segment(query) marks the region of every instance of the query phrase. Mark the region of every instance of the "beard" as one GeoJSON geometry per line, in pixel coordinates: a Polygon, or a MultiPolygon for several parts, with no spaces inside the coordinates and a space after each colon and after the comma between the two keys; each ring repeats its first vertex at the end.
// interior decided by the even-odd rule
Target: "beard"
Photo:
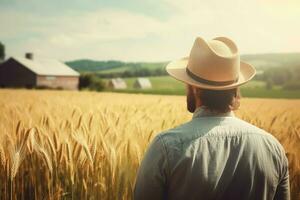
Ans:
{"type": "Polygon", "coordinates": [[[190,85],[189,87],[188,85],[187,90],[187,94],[186,98],[187,97],[186,101],[187,105],[187,109],[190,113],[194,113],[194,112],[196,109],[196,102],[194,94],[190,85]]]}

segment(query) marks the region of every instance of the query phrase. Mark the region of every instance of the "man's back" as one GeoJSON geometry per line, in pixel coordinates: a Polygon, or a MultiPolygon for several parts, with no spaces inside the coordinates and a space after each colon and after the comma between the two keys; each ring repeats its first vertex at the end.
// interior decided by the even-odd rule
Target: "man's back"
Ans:
{"type": "Polygon", "coordinates": [[[288,163],[283,149],[277,140],[273,136],[258,128],[246,122],[235,117],[232,112],[221,115],[214,115],[200,108],[194,115],[193,120],[181,126],[160,134],[154,139],[147,152],[139,170],[135,190],[135,199],[170,199],[174,200],[189,199],[289,199],[288,163]]]}

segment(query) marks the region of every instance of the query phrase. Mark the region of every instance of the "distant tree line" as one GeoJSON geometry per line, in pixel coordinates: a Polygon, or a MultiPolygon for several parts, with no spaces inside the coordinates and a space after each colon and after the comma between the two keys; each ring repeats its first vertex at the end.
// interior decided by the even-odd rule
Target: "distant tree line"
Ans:
{"type": "Polygon", "coordinates": [[[78,71],[83,72],[95,72],[101,70],[112,69],[120,67],[126,65],[126,63],[119,61],[109,60],[111,61],[96,61],[84,59],[82,60],[78,60],[74,61],[66,62],[67,65],[78,71]]]}
{"type": "Polygon", "coordinates": [[[4,43],[3,45],[0,41],[0,62],[2,59],[2,62],[5,58],[5,48],[4,43]]]}
{"type": "Polygon", "coordinates": [[[299,90],[300,88],[300,64],[299,66],[289,67],[278,67],[270,68],[264,71],[264,73],[256,78],[258,80],[262,80],[266,82],[266,87],[271,90],[272,86],[282,86],[283,89],[290,90],[299,90]]]}
{"type": "Polygon", "coordinates": [[[105,82],[97,77],[96,78],[95,74],[81,74],[79,78],[79,89],[81,90],[86,89],[96,91],[100,91],[104,90],[105,86],[105,82]]]}
{"type": "Polygon", "coordinates": [[[77,71],[82,72],[99,72],[105,70],[109,70],[118,68],[122,68],[124,67],[130,69],[129,71],[136,69],[143,68],[153,68],[151,69],[160,68],[164,68],[162,67],[166,65],[166,62],[152,62],[154,63],[148,62],[124,62],[115,60],[103,61],[96,61],[85,59],[81,59],[83,60],[77,60],[64,63],[71,67],[77,71]]]}

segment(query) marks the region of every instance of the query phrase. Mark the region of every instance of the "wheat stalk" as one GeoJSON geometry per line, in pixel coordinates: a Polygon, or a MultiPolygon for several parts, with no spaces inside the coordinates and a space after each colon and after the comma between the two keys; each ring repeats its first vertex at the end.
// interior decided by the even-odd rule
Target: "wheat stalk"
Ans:
{"type": "MultiPolygon", "coordinates": [[[[30,91],[0,90],[0,131],[0,163],[0,199],[19,198],[39,199],[43,198],[52,200],[65,199],[132,199],[132,193],[137,169],[149,144],[156,134],[190,120],[192,116],[186,112],[184,97],[173,97],[80,92],[30,91]]],[[[288,155],[290,170],[292,198],[299,199],[300,195],[297,191],[300,187],[299,181],[300,173],[299,145],[300,141],[300,114],[295,108],[300,107],[300,100],[275,100],[243,99],[241,109],[236,112],[237,116],[258,126],[272,133],[283,145],[288,155]],[[256,113],[263,113],[261,116],[256,113]]]]}

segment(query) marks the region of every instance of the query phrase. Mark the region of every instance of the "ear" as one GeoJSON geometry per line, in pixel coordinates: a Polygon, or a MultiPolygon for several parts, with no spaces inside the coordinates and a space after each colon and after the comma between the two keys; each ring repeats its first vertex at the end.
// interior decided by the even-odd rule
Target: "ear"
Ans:
{"type": "Polygon", "coordinates": [[[194,86],[190,86],[192,87],[192,91],[195,99],[196,107],[198,107],[202,106],[202,102],[200,97],[201,95],[202,90],[199,88],[194,86]]]}
{"type": "Polygon", "coordinates": [[[194,95],[195,96],[197,92],[197,88],[196,87],[189,84],[186,84],[186,89],[189,93],[194,95]]]}
{"type": "Polygon", "coordinates": [[[241,93],[240,88],[237,88],[237,96],[240,100],[242,98],[242,94],[241,93]]]}
{"type": "Polygon", "coordinates": [[[199,98],[201,93],[201,89],[198,88],[194,86],[191,86],[192,88],[193,93],[195,97],[199,98]]]}
{"type": "Polygon", "coordinates": [[[230,106],[229,106],[231,110],[238,110],[240,106],[241,93],[240,92],[240,91],[238,87],[236,91],[235,98],[234,96],[231,104],[230,106]]]}

